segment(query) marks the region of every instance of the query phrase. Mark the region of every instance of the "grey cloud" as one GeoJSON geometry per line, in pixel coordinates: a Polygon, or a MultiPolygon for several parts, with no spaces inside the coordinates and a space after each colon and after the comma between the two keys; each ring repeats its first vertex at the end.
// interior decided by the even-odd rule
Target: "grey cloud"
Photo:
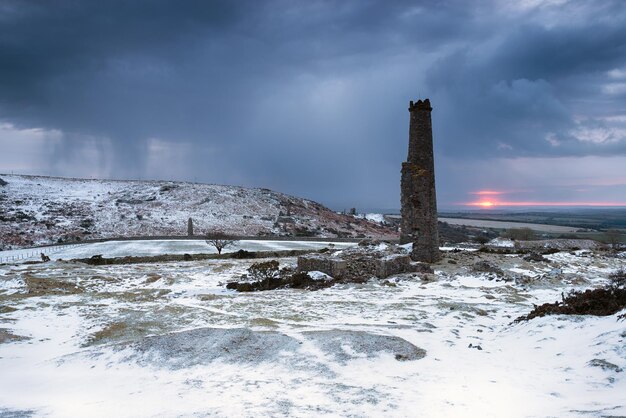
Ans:
{"type": "Polygon", "coordinates": [[[607,80],[607,71],[626,66],[626,18],[618,23],[600,25],[592,21],[584,25],[569,26],[567,22],[548,29],[535,25],[524,25],[505,35],[495,47],[483,46],[465,46],[440,60],[431,67],[427,83],[433,90],[442,110],[439,119],[441,123],[442,151],[450,155],[511,156],[577,155],[626,153],[626,138],[611,144],[592,144],[580,141],[571,133],[579,127],[575,117],[582,115],[602,115],[623,108],[618,97],[609,97],[601,92],[601,84],[607,80]],[[560,146],[556,147],[546,140],[547,136],[558,138],[560,146]]]}
{"type": "MultiPolygon", "coordinates": [[[[185,151],[186,166],[170,172],[182,179],[269,187],[314,198],[335,206],[397,206],[400,162],[405,158],[408,120],[407,102],[419,95],[430,96],[434,106],[436,151],[446,156],[469,158],[534,155],[579,155],[623,152],[623,141],[600,144],[579,141],[571,134],[594,121],[576,121],[581,95],[597,109],[592,116],[599,120],[619,97],[608,98],[599,91],[609,69],[624,67],[625,20],[620,2],[606,2],[602,7],[573,2],[589,19],[572,23],[555,21],[548,28],[531,14],[510,18],[496,12],[492,2],[431,1],[188,1],[69,1],[6,0],[0,7],[0,120],[19,126],[61,130],[65,138],[50,156],[51,171],[62,175],[84,141],[92,144],[112,177],[142,177],[156,165],[146,156],[154,138],[185,151]]],[[[455,191],[463,187],[449,178],[439,185],[455,191]]]]}

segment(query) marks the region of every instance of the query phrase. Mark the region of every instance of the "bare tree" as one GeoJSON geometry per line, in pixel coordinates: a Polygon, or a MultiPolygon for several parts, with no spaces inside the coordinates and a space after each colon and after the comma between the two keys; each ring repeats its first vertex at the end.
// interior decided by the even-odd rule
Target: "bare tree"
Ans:
{"type": "Polygon", "coordinates": [[[218,254],[221,254],[223,249],[233,246],[237,241],[222,232],[211,233],[207,234],[205,241],[207,244],[211,245],[216,248],[218,254]]]}

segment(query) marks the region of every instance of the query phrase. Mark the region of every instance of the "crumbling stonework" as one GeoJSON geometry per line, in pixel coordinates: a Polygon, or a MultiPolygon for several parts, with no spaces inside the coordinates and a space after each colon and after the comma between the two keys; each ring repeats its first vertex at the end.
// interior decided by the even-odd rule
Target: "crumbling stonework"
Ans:
{"type": "Polygon", "coordinates": [[[354,282],[364,282],[373,277],[384,278],[398,274],[410,272],[432,272],[427,265],[416,263],[412,261],[408,254],[394,246],[387,246],[381,249],[369,247],[356,247],[329,254],[309,254],[298,257],[297,271],[320,271],[339,280],[354,282]]]}
{"type": "Polygon", "coordinates": [[[306,272],[311,271],[319,271],[327,274],[332,277],[340,277],[345,273],[347,262],[341,259],[319,254],[309,254],[307,255],[299,256],[297,262],[297,270],[306,272]]]}
{"type": "Polygon", "coordinates": [[[431,263],[440,260],[437,218],[432,131],[431,114],[432,109],[429,99],[410,102],[409,110],[410,114],[409,143],[408,160],[402,164],[401,191],[401,213],[402,217],[401,230],[401,243],[413,242],[412,259],[431,263]]]}

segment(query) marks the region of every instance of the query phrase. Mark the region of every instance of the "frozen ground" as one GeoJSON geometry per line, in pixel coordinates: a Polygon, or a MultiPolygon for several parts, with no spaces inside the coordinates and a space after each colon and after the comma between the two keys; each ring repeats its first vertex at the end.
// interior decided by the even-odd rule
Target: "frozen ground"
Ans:
{"type": "MultiPolygon", "coordinates": [[[[201,253],[208,254],[217,253],[216,249],[202,240],[142,240],[140,241],[110,241],[99,243],[46,247],[39,249],[32,249],[0,251],[0,262],[12,262],[15,257],[19,257],[18,262],[40,259],[40,252],[45,252],[52,260],[86,258],[99,254],[105,257],[142,256],[151,256],[165,254],[197,254],[201,253]]],[[[340,249],[355,245],[355,243],[347,243],[319,241],[281,241],[259,240],[242,240],[223,250],[224,253],[237,251],[241,249],[249,251],[270,251],[316,249],[321,249],[326,247],[340,249]]]]}
{"type": "Polygon", "coordinates": [[[44,244],[100,238],[176,236],[186,235],[188,218],[193,218],[194,232],[198,235],[220,231],[231,235],[251,237],[260,235],[334,237],[397,237],[395,231],[373,222],[336,213],[316,202],[264,189],[251,189],[241,187],[165,181],[122,181],[77,179],[0,174],[7,184],[0,187],[0,248],[9,249],[44,244]]]}
{"type": "MultiPolygon", "coordinates": [[[[284,290],[243,294],[225,290],[224,283],[246,272],[251,260],[219,260],[95,267],[58,261],[47,264],[0,266],[0,413],[59,417],[114,416],[441,416],[501,417],[506,416],[626,416],[626,323],[613,317],[552,316],[512,325],[512,321],[537,304],[559,300],[562,292],[604,284],[609,273],[626,266],[625,259],[581,251],[548,255],[549,262],[528,263],[517,256],[502,256],[465,252],[448,253],[435,267],[435,275],[403,275],[386,281],[374,280],[358,285],[339,285],[319,291],[284,290]],[[482,259],[503,268],[507,281],[471,271],[470,266],[482,259]]],[[[280,265],[295,265],[294,258],[283,258],[280,265]]]]}

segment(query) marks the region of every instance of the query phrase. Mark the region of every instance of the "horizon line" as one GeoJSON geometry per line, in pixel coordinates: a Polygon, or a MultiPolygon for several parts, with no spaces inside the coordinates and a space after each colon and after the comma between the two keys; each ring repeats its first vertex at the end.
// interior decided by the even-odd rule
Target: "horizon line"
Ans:
{"type": "Polygon", "coordinates": [[[486,209],[504,207],[626,207],[626,202],[605,202],[601,201],[597,202],[576,202],[578,201],[570,202],[560,202],[538,201],[519,201],[521,202],[509,201],[502,202],[494,201],[479,201],[477,202],[471,202],[461,203],[458,205],[463,206],[476,207],[486,209]]]}

